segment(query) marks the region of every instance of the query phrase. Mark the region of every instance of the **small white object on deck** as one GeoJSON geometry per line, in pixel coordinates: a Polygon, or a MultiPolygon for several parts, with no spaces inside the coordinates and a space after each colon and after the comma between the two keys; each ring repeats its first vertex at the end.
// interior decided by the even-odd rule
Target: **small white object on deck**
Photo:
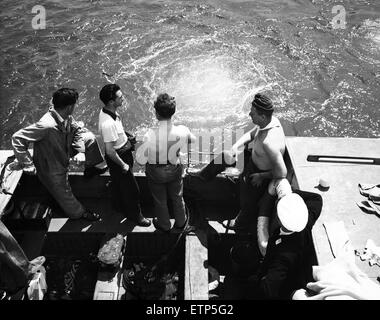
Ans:
{"type": "Polygon", "coordinates": [[[329,188],[330,186],[330,184],[326,177],[320,177],[319,182],[319,186],[321,186],[323,188],[329,188]]]}

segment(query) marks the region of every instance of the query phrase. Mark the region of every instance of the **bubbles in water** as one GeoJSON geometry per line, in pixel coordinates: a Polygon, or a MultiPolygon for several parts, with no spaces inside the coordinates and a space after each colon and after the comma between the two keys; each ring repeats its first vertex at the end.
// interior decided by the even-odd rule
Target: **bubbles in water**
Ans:
{"type": "Polygon", "coordinates": [[[244,83],[244,79],[239,79],[240,75],[235,72],[225,57],[215,59],[212,57],[207,57],[198,60],[186,62],[177,66],[177,71],[161,89],[172,93],[177,98],[178,112],[178,116],[194,123],[207,122],[223,122],[225,118],[240,112],[241,101],[246,93],[248,84],[244,83]]]}

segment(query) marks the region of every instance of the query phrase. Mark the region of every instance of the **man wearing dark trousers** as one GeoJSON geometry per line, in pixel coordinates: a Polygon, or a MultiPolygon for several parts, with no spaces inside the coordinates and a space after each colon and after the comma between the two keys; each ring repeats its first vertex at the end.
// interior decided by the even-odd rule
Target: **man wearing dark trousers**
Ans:
{"type": "Polygon", "coordinates": [[[262,201],[259,202],[266,190],[271,179],[278,179],[285,178],[287,174],[287,170],[283,159],[283,155],[285,151],[285,137],[282,126],[277,118],[273,116],[274,108],[273,104],[270,98],[264,94],[258,92],[255,96],[251,104],[250,116],[255,128],[245,134],[233,145],[232,150],[223,152],[219,155],[209,164],[197,173],[189,173],[190,176],[197,176],[204,180],[209,181],[228,167],[236,165],[236,155],[241,152],[244,145],[244,169],[239,178],[240,198],[240,211],[236,218],[224,227],[237,231],[236,232],[256,230],[256,225],[259,212],[262,201]],[[252,147],[252,152],[247,151],[247,146],[252,147]]]}
{"type": "Polygon", "coordinates": [[[120,87],[116,84],[107,84],[101,90],[99,95],[100,100],[105,104],[99,115],[99,131],[105,145],[105,158],[109,167],[112,183],[112,187],[113,203],[116,208],[123,211],[127,218],[131,220],[140,226],[147,227],[152,223],[142,215],[140,203],[140,191],[136,180],[132,171],[134,161],[132,152],[134,149],[134,139],[125,133],[120,116],[117,112],[117,108],[123,105],[123,95],[120,87]]]}
{"type": "Polygon", "coordinates": [[[75,89],[63,88],[58,90],[53,94],[52,105],[48,111],[39,121],[16,132],[12,137],[12,144],[15,156],[23,168],[24,172],[31,174],[36,173],[39,179],[56,201],[65,213],[71,219],[76,219],[83,218],[91,221],[100,220],[99,214],[87,211],[73,194],[68,179],[68,170],[70,158],[85,152],[85,177],[88,177],[105,172],[107,168],[95,137],[91,132],[81,126],[73,119],[72,114],[78,99],[78,93],[75,89]],[[30,143],[34,143],[33,150],[33,160],[27,149],[30,143]]]}

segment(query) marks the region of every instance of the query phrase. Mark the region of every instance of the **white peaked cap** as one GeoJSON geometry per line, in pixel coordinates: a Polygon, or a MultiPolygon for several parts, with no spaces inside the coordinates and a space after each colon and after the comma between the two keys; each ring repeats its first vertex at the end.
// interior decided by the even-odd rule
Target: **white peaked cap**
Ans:
{"type": "Polygon", "coordinates": [[[291,187],[289,181],[285,178],[281,179],[273,179],[269,184],[268,189],[268,193],[273,196],[275,196],[277,193],[278,198],[280,199],[286,195],[292,193],[291,187]]]}
{"type": "Polygon", "coordinates": [[[277,208],[277,214],[280,221],[283,227],[290,231],[295,232],[299,232],[303,230],[307,224],[308,220],[308,210],[306,205],[302,198],[296,193],[291,193],[283,197],[278,201],[277,208]]]}

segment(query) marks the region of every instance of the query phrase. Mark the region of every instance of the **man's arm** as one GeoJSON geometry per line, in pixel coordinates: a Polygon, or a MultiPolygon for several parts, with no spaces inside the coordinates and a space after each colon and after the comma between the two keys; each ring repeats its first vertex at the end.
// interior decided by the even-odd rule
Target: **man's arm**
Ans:
{"type": "Polygon", "coordinates": [[[232,147],[231,149],[233,154],[236,154],[240,151],[242,151],[241,147],[250,142],[253,141],[255,132],[256,132],[257,128],[258,127],[254,127],[254,128],[247,132],[241,137],[240,137],[232,147]]]}
{"type": "Polygon", "coordinates": [[[12,139],[12,145],[14,152],[16,158],[21,165],[26,168],[33,166],[33,161],[28,149],[30,143],[39,141],[43,139],[46,133],[47,129],[48,128],[41,123],[40,121],[20,130],[13,134],[12,139]]]}
{"type": "Polygon", "coordinates": [[[258,217],[257,226],[257,232],[258,244],[259,250],[262,256],[265,257],[269,238],[269,221],[270,221],[269,217],[265,216],[260,216],[258,217]]]}
{"type": "Polygon", "coordinates": [[[268,172],[262,173],[261,172],[262,178],[269,179],[279,179],[286,178],[287,174],[287,169],[283,159],[283,156],[280,150],[276,145],[269,142],[264,142],[263,144],[263,148],[266,153],[271,164],[272,170],[268,172]]]}
{"type": "Polygon", "coordinates": [[[129,165],[124,162],[117,153],[114,148],[116,141],[111,141],[113,142],[105,142],[105,152],[110,159],[121,167],[123,171],[127,172],[129,169],[129,165]]]}

